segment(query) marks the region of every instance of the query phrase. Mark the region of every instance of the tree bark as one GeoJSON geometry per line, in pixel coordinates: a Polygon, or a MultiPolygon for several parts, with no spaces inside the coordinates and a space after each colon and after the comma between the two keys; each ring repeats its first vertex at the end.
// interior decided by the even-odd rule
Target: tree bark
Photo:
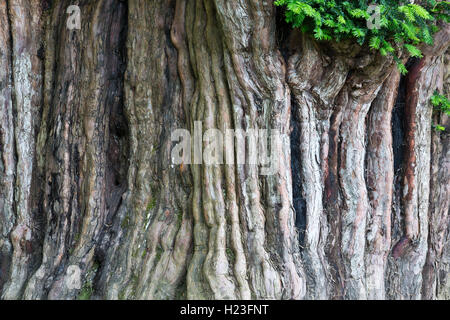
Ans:
{"type": "Polygon", "coordinates": [[[447,25],[436,35],[435,46],[425,47],[423,59],[408,59],[409,74],[401,77],[392,58],[384,57],[349,41],[320,43],[286,25],[271,1],[181,0],[97,0],[8,0],[0,2],[0,161],[0,292],[3,299],[447,299],[450,295],[449,174],[449,135],[432,130],[432,122],[448,126],[448,116],[434,112],[429,100],[435,90],[449,96],[448,49],[450,33],[447,25]],[[282,133],[280,143],[269,142],[268,148],[277,152],[279,168],[274,175],[261,175],[260,166],[238,164],[238,158],[248,156],[254,146],[225,150],[236,162],[224,165],[172,163],[172,132],[181,128],[193,132],[199,122],[207,129],[265,129],[282,133]],[[68,6],[77,5],[81,11],[81,30],[67,28],[68,6]],[[81,286],[71,285],[78,276],[81,286]]]}

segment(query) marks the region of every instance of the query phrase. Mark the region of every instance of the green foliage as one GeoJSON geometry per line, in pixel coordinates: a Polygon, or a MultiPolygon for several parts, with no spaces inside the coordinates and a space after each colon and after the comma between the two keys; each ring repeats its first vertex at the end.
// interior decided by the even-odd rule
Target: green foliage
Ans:
{"type": "Polygon", "coordinates": [[[436,91],[432,97],[431,96],[431,101],[432,105],[448,115],[450,115],[450,102],[445,96],[441,95],[436,91]]]}
{"type": "Polygon", "coordinates": [[[433,44],[433,35],[437,30],[436,22],[440,20],[449,22],[450,1],[438,2],[434,0],[424,0],[421,5],[394,0],[354,0],[350,1],[326,0],[276,0],[275,5],[286,7],[286,21],[295,27],[300,28],[302,32],[313,34],[317,40],[331,40],[340,41],[344,39],[354,39],[361,45],[368,44],[371,49],[380,51],[382,55],[393,55],[403,75],[407,72],[405,67],[398,58],[398,50],[402,47],[408,51],[412,57],[422,57],[422,53],[417,46],[421,43],[433,44]],[[374,20],[374,13],[369,10],[369,5],[377,5],[378,23],[376,28],[370,27],[374,20]]]}
{"type": "Polygon", "coordinates": [[[151,199],[148,204],[146,209],[146,213],[150,213],[148,212],[153,209],[154,207],[155,209],[156,203],[156,199],[155,197],[151,199]]]}
{"type": "MultiPolygon", "coordinates": [[[[450,101],[445,96],[441,95],[436,91],[435,90],[434,95],[430,98],[431,103],[435,108],[437,110],[444,113],[448,116],[450,116],[450,101]]],[[[444,127],[440,125],[434,125],[434,128],[438,131],[445,131],[444,127]]]]}
{"type": "Polygon", "coordinates": [[[177,228],[180,228],[182,223],[183,217],[183,213],[182,211],[178,211],[177,214],[177,228]]]}
{"type": "Polygon", "coordinates": [[[121,224],[121,228],[123,229],[127,229],[128,228],[130,224],[130,220],[131,220],[129,216],[127,215],[126,215],[123,220],[121,224]]]}
{"type": "Polygon", "coordinates": [[[226,254],[229,261],[233,263],[235,262],[235,255],[234,251],[230,248],[227,248],[226,250],[226,254]]]}
{"type": "Polygon", "coordinates": [[[158,246],[156,249],[155,264],[160,261],[163,251],[163,249],[162,248],[158,246]]]}
{"type": "Polygon", "coordinates": [[[87,280],[84,284],[79,293],[77,299],[80,300],[90,300],[93,293],[94,293],[94,289],[93,285],[92,280],[100,267],[99,263],[95,261],[92,267],[87,274],[87,280]]]}
{"type": "Polygon", "coordinates": [[[90,300],[94,290],[91,282],[86,282],[82,288],[79,294],[77,299],[80,300],[90,300]]]}
{"type": "Polygon", "coordinates": [[[434,125],[435,130],[440,131],[445,131],[445,127],[444,127],[440,125],[434,125]]]}

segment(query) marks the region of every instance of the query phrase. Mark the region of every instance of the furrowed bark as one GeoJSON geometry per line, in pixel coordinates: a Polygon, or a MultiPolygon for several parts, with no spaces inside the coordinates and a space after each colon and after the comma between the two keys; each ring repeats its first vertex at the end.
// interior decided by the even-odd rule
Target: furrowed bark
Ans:
{"type": "MultiPolygon", "coordinates": [[[[127,42],[128,64],[125,82],[125,108],[130,129],[130,165],[127,179],[129,187],[119,211],[118,231],[112,240],[116,244],[108,250],[101,282],[104,297],[110,299],[169,299],[185,296],[186,290],[183,283],[191,248],[192,226],[189,204],[189,196],[190,176],[186,167],[171,165],[171,131],[182,127],[185,119],[181,81],[178,76],[176,50],[171,42],[170,28],[174,19],[183,19],[183,17],[175,17],[175,1],[161,2],[157,4],[146,1],[130,1],[128,5],[128,37],[127,42]],[[153,52],[149,59],[145,53],[153,52]]],[[[176,32],[184,32],[181,28],[176,32]]]]}
{"type": "Polygon", "coordinates": [[[41,43],[41,9],[40,2],[36,0],[32,1],[12,0],[2,4],[2,19],[6,26],[2,36],[2,47],[4,51],[3,62],[6,71],[4,80],[6,85],[10,83],[12,92],[6,92],[6,102],[1,112],[9,123],[6,123],[4,144],[6,148],[2,151],[4,159],[6,190],[7,195],[4,210],[6,232],[10,232],[9,236],[10,244],[5,241],[5,248],[12,247],[12,254],[10,258],[6,258],[3,270],[8,269],[8,280],[4,285],[2,298],[7,299],[20,298],[25,283],[28,277],[33,258],[34,245],[37,240],[35,219],[36,209],[36,203],[33,197],[33,170],[35,163],[35,154],[36,132],[39,125],[42,88],[42,62],[39,54],[41,43]],[[14,174],[14,197],[10,194],[8,183],[12,178],[14,174]]]}
{"type": "MultiPolygon", "coordinates": [[[[329,52],[316,46],[305,36],[302,41],[301,54],[291,56],[289,81],[299,108],[298,112],[301,134],[303,191],[306,202],[306,228],[304,258],[309,281],[311,298],[343,297],[353,299],[367,298],[367,294],[374,298],[384,296],[373,292],[383,292],[384,263],[389,245],[378,240],[378,246],[385,246],[381,252],[366,252],[366,242],[374,239],[366,237],[366,229],[372,229],[372,237],[376,236],[383,224],[389,225],[389,216],[366,220],[370,209],[367,188],[372,188],[370,199],[377,202],[376,189],[384,190],[392,175],[392,160],[389,151],[392,147],[390,137],[390,115],[394,102],[399,76],[394,76],[380,93],[384,80],[394,70],[391,61],[355,52],[354,48],[342,46],[334,48],[331,53],[335,58],[331,61],[329,52]],[[365,259],[375,260],[374,254],[382,254],[378,270],[365,270],[365,259]],[[386,180],[374,181],[375,176],[387,174],[386,180]],[[386,137],[379,146],[374,140],[378,136],[386,137]],[[367,124],[366,117],[371,107],[371,113],[367,124]],[[366,168],[366,147],[369,161],[366,168]],[[379,99],[372,104],[378,93],[379,99]],[[366,146],[366,135],[370,140],[366,146]],[[387,152],[386,157],[378,153],[387,152]]],[[[379,204],[390,210],[390,201],[388,195],[387,203],[374,203],[374,208],[381,216],[379,204]]]]}
{"type": "Polygon", "coordinates": [[[303,196],[306,201],[306,230],[303,257],[306,261],[305,267],[308,278],[308,299],[326,299],[329,295],[329,284],[327,280],[330,276],[324,250],[328,233],[327,219],[324,208],[324,179],[329,165],[327,161],[329,145],[328,138],[332,108],[335,98],[344,85],[348,69],[343,59],[337,59],[332,63],[324,60],[329,57],[322,58],[321,53],[310,39],[303,37],[301,54],[293,55],[289,62],[289,75],[288,79],[298,107],[294,112],[299,122],[300,130],[300,140],[302,172],[303,196]],[[313,82],[309,80],[315,78],[313,82]]]}
{"type": "Polygon", "coordinates": [[[367,253],[365,258],[367,298],[380,300],[385,299],[385,272],[387,265],[387,260],[391,244],[391,214],[394,179],[393,141],[391,129],[392,115],[400,79],[399,71],[394,69],[384,83],[372,105],[367,121],[367,130],[371,133],[368,136],[366,162],[367,168],[366,177],[369,203],[368,218],[366,225],[367,235],[367,253]]]}
{"type": "MultiPolygon", "coordinates": [[[[431,138],[431,170],[430,193],[428,251],[425,265],[423,271],[422,299],[448,299],[449,295],[448,278],[448,259],[444,254],[446,245],[448,248],[449,220],[448,216],[450,191],[449,186],[450,177],[449,174],[449,136],[447,132],[441,133],[434,131],[431,138]]],[[[437,90],[448,96],[449,92],[449,75],[448,60],[449,56],[447,51],[446,55],[442,57],[441,68],[443,83],[437,83],[437,90]]],[[[434,110],[433,123],[440,123],[448,128],[448,117],[434,110]]]]}
{"type": "Polygon", "coordinates": [[[345,99],[346,107],[342,110],[343,114],[340,131],[341,143],[341,155],[339,172],[340,178],[339,182],[342,189],[342,226],[341,230],[342,234],[341,242],[344,265],[344,275],[345,279],[344,298],[357,299],[367,299],[364,257],[366,253],[366,214],[369,206],[364,172],[365,166],[365,119],[372,102],[381,88],[381,84],[392,70],[392,63],[375,61],[375,64],[366,66],[363,73],[350,80],[352,91],[345,99]],[[370,81],[366,81],[362,85],[364,77],[370,77],[370,81]]]}
{"type": "MultiPolygon", "coordinates": [[[[437,279],[436,290],[436,297],[439,299],[448,299],[450,296],[450,279],[449,275],[450,265],[450,234],[448,226],[446,230],[442,232],[447,235],[440,239],[442,242],[442,253],[440,259],[438,256],[438,264],[434,263],[435,267],[431,271],[435,272],[431,279],[430,283],[432,284],[430,287],[433,288],[433,279],[437,279]]],[[[450,223],[448,216],[448,206],[449,192],[448,188],[450,179],[448,175],[449,169],[448,161],[449,157],[448,153],[449,147],[449,138],[448,134],[442,138],[442,151],[434,149],[433,159],[437,159],[437,153],[445,155],[440,157],[439,176],[448,178],[442,180],[444,184],[432,184],[433,191],[433,195],[437,193],[437,190],[445,198],[445,189],[440,191],[442,187],[447,186],[447,202],[444,201],[442,205],[440,204],[434,205],[433,209],[437,211],[438,210],[445,214],[447,211],[447,227],[450,223]]],[[[444,59],[444,78],[443,93],[448,96],[450,93],[450,80],[449,57],[448,49],[444,59]]],[[[441,115],[441,118],[444,124],[448,127],[448,116],[441,115]]],[[[431,233],[435,233],[435,228],[431,227],[431,233]]],[[[432,247],[440,248],[440,246],[438,245],[432,247]]],[[[441,233],[441,227],[437,228],[441,233]]],[[[446,223],[444,219],[442,223],[446,223]]]]}
{"type": "Polygon", "coordinates": [[[55,5],[48,19],[46,39],[47,47],[43,122],[39,136],[38,159],[39,179],[44,187],[42,191],[42,211],[46,213],[42,259],[40,266],[29,279],[24,294],[25,299],[68,299],[77,297],[80,288],[70,286],[73,267],[79,268],[81,280],[87,283],[97,270],[96,256],[101,236],[117,208],[117,204],[126,185],[121,178],[120,162],[126,143],[120,137],[120,112],[122,101],[122,58],[120,54],[120,45],[125,8],[119,1],[104,0],[91,4],[81,3],[85,19],[91,20],[91,24],[83,23],[81,31],[66,29],[66,9],[71,3],[63,1],[55,5]],[[87,42],[91,44],[83,50],[82,45],[87,42]]]}
{"type": "MultiPolygon", "coordinates": [[[[280,152],[285,158],[280,159],[282,177],[262,179],[256,166],[227,166],[225,174],[218,168],[201,168],[193,165],[194,189],[194,252],[188,274],[188,298],[280,298],[284,297],[299,298],[304,295],[304,283],[302,279],[302,268],[296,256],[298,249],[291,206],[292,193],[290,183],[290,176],[285,174],[290,171],[289,140],[284,140],[280,152]],[[224,176],[229,194],[225,195],[232,201],[229,213],[233,228],[230,235],[224,234],[224,196],[220,191],[221,178],[211,179],[224,176]],[[231,244],[234,257],[225,257],[227,237],[231,244]],[[208,284],[200,293],[197,284],[205,278],[208,284]],[[284,265],[284,271],[278,272],[272,267],[278,264],[284,265]],[[235,191],[240,201],[235,209],[233,203],[235,191]],[[267,184],[267,194],[258,187],[260,183],[267,184]],[[239,186],[232,190],[234,174],[239,186]],[[232,274],[227,270],[230,263],[235,263],[232,274]],[[243,271],[247,264],[248,280],[244,278],[243,271]],[[238,227],[245,242],[244,248],[238,233],[238,227]],[[205,248],[208,237],[210,242],[209,248],[205,248]],[[213,189],[218,199],[212,199],[213,189]],[[238,226],[237,213],[242,223],[238,226]],[[212,264],[217,267],[222,269],[211,269],[212,264]],[[264,230],[270,230],[268,238],[264,230]],[[265,203],[267,207],[262,207],[260,203],[265,203]]],[[[218,1],[212,4],[207,1],[198,1],[187,6],[195,18],[188,36],[195,78],[199,80],[193,98],[191,122],[204,119],[205,127],[249,129],[266,128],[278,129],[282,133],[287,133],[290,113],[288,99],[288,89],[284,83],[284,69],[278,52],[274,51],[274,16],[272,6],[252,1],[240,4],[218,1]],[[221,107],[222,121],[218,123],[214,120],[215,106],[221,107]],[[207,31],[205,44],[201,32],[205,27],[207,31]],[[244,12],[240,18],[233,15],[236,10],[244,12]],[[249,38],[249,32],[254,33],[254,37],[249,38]],[[227,94],[226,85],[230,88],[227,94]]]]}
{"type": "Polygon", "coordinates": [[[392,255],[393,259],[389,266],[389,274],[397,273],[390,282],[388,292],[389,298],[400,299],[420,299],[422,295],[423,278],[422,274],[430,244],[435,246],[435,242],[429,243],[429,214],[434,218],[437,213],[433,212],[429,213],[430,180],[432,178],[430,169],[431,153],[432,107],[430,105],[430,99],[436,89],[442,86],[442,55],[448,47],[449,41],[448,27],[436,37],[435,48],[429,48],[424,51],[425,57],[413,64],[407,76],[406,87],[407,95],[405,108],[406,112],[406,146],[404,176],[402,195],[403,199],[404,231],[403,236],[396,241],[392,249],[392,255]]]}
{"type": "Polygon", "coordinates": [[[12,249],[12,245],[10,241],[9,235],[14,225],[15,217],[14,212],[14,178],[16,162],[14,155],[14,130],[12,82],[11,43],[10,22],[8,18],[8,8],[6,2],[0,3],[0,22],[3,27],[0,33],[0,54],[1,58],[0,63],[0,81],[1,85],[0,98],[0,136],[1,156],[0,167],[1,171],[0,180],[1,185],[0,194],[0,209],[1,217],[0,222],[1,230],[0,249],[1,247],[0,258],[1,267],[0,286],[0,290],[8,278],[12,249]]]}
{"type": "Polygon", "coordinates": [[[448,117],[433,111],[429,100],[435,89],[448,96],[448,26],[443,26],[433,46],[422,48],[424,58],[410,61],[408,75],[401,78],[394,61],[349,41],[321,43],[286,25],[271,1],[181,0],[154,1],[142,0],[84,0],[40,1],[10,0],[0,2],[0,263],[0,290],[2,299],[447,299],[450,295],[448,272],[450,268],[448,134],[433,131],[432,122],[448,126],[448,117]],[[223,150],[223,161],[234,160],[231,164],[209,165],[204,154],[222,145],[202,135],[217,128],[225,138],[226,129],[245,131],[263,129],[281,133],[281,140],[258,145],[248,136],[242,149],[237,140],[223,150]],[[184,128],[201,139],[200,145],[191,145],[191,158],[176,166],[172,161],[172,132],[184,128]],[[265,165],[249,163],[251,152],[256,150],[261,157],[266,150],[276,151],[278,168],[274,175],[263,175],[265,165]],[[81,11],[81,29],[68,29],[68,6],[77,5],[81,11]],[[405,140],[399,134],[398,122],[404,122],[405,140]],[[405,112],[393,111],[405,99],[405,112]],[[404,155],[397,147],[403,143],[404,155]]]}

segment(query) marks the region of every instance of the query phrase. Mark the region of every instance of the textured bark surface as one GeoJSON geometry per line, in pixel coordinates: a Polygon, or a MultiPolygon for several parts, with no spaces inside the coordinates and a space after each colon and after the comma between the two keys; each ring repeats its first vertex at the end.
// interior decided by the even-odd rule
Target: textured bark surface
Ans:
{"type": "MultiPolygon", "coordinates": [[[[449,171],[449,135],[433,131],[432,122],[448,126],[448,117],[433,111],[429,101],[435,89],[449,96],[449,26],[443,26],[433,47],[424,48],[424,59],[408,61],[409,73],[401,77],[392,58],[386,58],[350,42],[319,43],[285,25],[271,1],[183,0],[152,1],[86,0],[0,0],[0,262],[0,291],[2,299],[436,299],[450,298],[449,171]],[[172,164],[172,131],[182,128],[193,132],[198,121],[206,129],[274,129],[283,134],[280,144],[270,143],[269,148],[277,148],[279,169],[275,175],[261,175],[258,165],[172,164]],[[67,28],[67,7],[77,4],[81,10],[81,30],[67,28]],[[82,287],[71,286],[75,269],[82,287]]],[[[235,159],[247,157],[253,145],[247,144],[244,153],[236,147],[225,151],[235,159]]]]}

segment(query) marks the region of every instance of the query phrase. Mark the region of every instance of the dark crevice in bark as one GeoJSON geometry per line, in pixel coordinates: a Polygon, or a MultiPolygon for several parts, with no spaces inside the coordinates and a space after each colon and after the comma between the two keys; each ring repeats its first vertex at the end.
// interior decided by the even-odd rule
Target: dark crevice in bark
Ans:
{"type": "MultiPolygon", "coordinates": [[[[300,122],[296,114],[299,107],[291,92],[291,110],[290,137],[291,163],[293,202],[293,206],[295,211],[295,225],[299,234],[298,238],[300,246],[300,250],[302,250],[304,246],[304,240],[306,228],[306,200],[303,195],[301,176],[301,148],[300,144],[301,134],[300,122]]],[[[276,36],[277,46],[286,64],[295,47],[296,46],[292,46],[289,40],[291,36],[293,29],[285,20],[285,10],[277,6],[275,11],[276,17],[276,36]]]]}
{"type": "MultiPolygon", "coordinates": [[[[405,138],[405,118],[406,88],[406,76],[402,75],[400,81],[396,100],[392,114],[392,123],[391,121],[392,128],[394,168],[394,183],[393,202],[392,219],[393,223],[392,234],[392,239],[397,241],[402,237],[401,214],[401,202],[402,180],[405,160],[404,156],[406,143],[405,138]]],[[[407,62],[407,69],[411,64],[410,60],[407,62]]]]}
{"type": "Polygon", "coordinates": [[[130,143],[130,136],[129,121],[126,116],[125,110],[124,91],[125,74],[127,65],[128,4],[125,2],[120,2],[115,13],[117,20],[122,24],[112,23],[109,32],[111,38],[115,33],[119,32],[119,38],[118,43],[111,39],[109,44],[115,47],[110,48],[111,56],[108,60],[113,66],[107,70],[117,71],[107,76],[111,81],[112,92],[107,99],[107,104],[111,106],[109,120],[109,136],[108,147],[106,153],[106,183],[105,187],[106,203],[106,208],[107,212],[103,230],[99,238],[99,245],[96,249],[94,259],[94,265],[98,266],[93,282],[94,295],[101,295],[102,288],[101,279],[106,253],[109,248],[111,239],[114,239],[118,225],[117,213],[122,204],[123,195],[128,188],[128,179],[130,143]]]}
{"type": "Polygon", "coordinates": [[[291,147],[291,163],[293,191],[293,204],[296,215],[295,224],[299,232],[299,238],[300,248],[303,249],[306,226],[306,201],[302,194],[301,169],[301,158],[300,135],[300,123],[297,118],[295,111],[297,107],[296,102],[292,98],[291,113],[291,133],[290,137],[291,147]]]}
{"type": "Polygon", "coordinates": [[[42,0],[41,3],[41,7],[43,12],[47,11],[52,9],[53,5],[53,0],[42,0]]]}
{"type": "MultiPolygon", "coordinates": [[[[45,235],[45,213],[44,209],[43,202],[44,195],[40,187],[40,186],[44,185],[45,181],[42,176],[41,177],[36,169],[33,173],[31,192],[31,201],[34,203],[32,207],[32,221],[33,237],[30,243],[29,247],[30,260],[28,272],[31,274],[37,270],[41,264],[42,260],[42,256],[43,246],[45,235]]],[[[33,167],[37,167],[37,160],[35,156],[33,167]]]]}
{"type": "Polygon", "coordinates": [[[394,173],[399,174],[402,168],[404,160],[405,134],[404,114],[406,94],[406,88],[405,83],[406,79],[405,76],[402,76],[400,82],[396,102],[393,110],[392,119],[393,150],[394,160],[394,173]]]}
{"type": "Polygon", "coordinates": [[[286,22],[285,15],[285,9],[279,8],[281,7],[276,7],[275,13],[276,15],[276,36],[277,46],[281,53],[285,61],[288,61],[289,57],[289,52],[291,49],[289,45],[289,38],[293,30],[291,26],[286,22]]]}
{"type": "MultiPolygon", "coordinates": [[[[10,54],[8,58],[9,59],[11,74],[11,84],[13,89],[15,82],[14,71],[14,41],[13,32],[12,28],[13,26],[10,14],[11,10],[11,6],[10,5],[9,0],[6,0],[7,19],[9,27],[9,36],[10,54]]],[[[13,136],[15,135],[14,130],[17,117],[16,102],[16,98],[15,91],[12,89],[11,94],[12,111],[13,131],[13,136]]],[[[18,156],[16,144],[16,140],[14,137],[13,141],[14,159],[14,163],[17,163],[18,156]]],[[[17,210],[13,204],[13,211],[17,210]]]]}
{"type": "Polygon", "coordinates": [[[420,76],[423,66],[423,61],[411,58],[406,65],[408,72],[405,78],[405,94],[403,120],[404,128],[404,145],[402,159],[402,175],[405,180],[402,183],[403,192],[401,201],[403,210],[402,215],[404,227],[403,229],[404,235],[392,250],[394,257],[402,255],[404,250],[409,246],[412,234],[410,217],[411,213],[406,207],[406,203],[412,201],[413,197],[413,191],[415,187],[415,172],[416,161],[415,142],[416,120],[417,97],[414,93],[416,82],[420,76]]]}
{"type": "Polygon", "coordinates": [[[342,221],[339,213],[342,207],[340,200],[340,191],[342,188],[339,177],[339,168],[341,168],[341,152],[338,151],[342,149],[342,139],[340,136],[342,122],[339,119],[341,110],[335,110],[331,117],[331,128],[329,136],[329,141],[330,145],[329,150],[329,165],[330,167],[327,179],[327,186],[326,190],[328,198],[325,206],[328,222],[331,227],[329,238],[333,237],[334,245],[330,245],[328,256],[332,269],[331,273],[334,280],[337,284],[334,288],[331,297],[337,300],[343,299],[345,295],[345,283],[343,259],[342,252],[340,248],[340,243],[342,243],[342,234],[341,229],[342,221]]]}
{"type": "Polygon", "coordinates": [[[122,195],[127,188],[127,178],[129,163],[128,164],[129,142],[129,128],[124,109],[124,76],[126,69],[126,50],[127,20],[128,14],[126,9],[122,10],[118,9],[118,13],[122,15],[121,21],[125,23],[121,27],[119,43],[120,51],[115,53],[114,62],[119,64],[118,70],[119,74],[112,74],[115,83],[114,86],[116,91],[109,98],[111,106],[109,127],[110,133],[107,154],[107,182],[106,187],[107,201],[109,212],[107,220],[111,221],[119,205],[122,195]]]}
{"type": "MultiPolygon", "coordinates": [[[[44,207],[45,192],[42,188],[45,184],[45,174],[37,169],[39,166],[37,157],[37,153],[35,153],[33,161],[33,167],[36,168],[33,172],[31,198],[34,204],[32,206],[33,210],[32,214],[33,228],[33,232],[34,238],[32,242],[32,246],[33,254],[31,258],[29,273],[31,275],[38,269],[42,262],[43,250],[46,228],[46,214],[44,207]]],[[[37,55],[41,62],[41,75],[44,77],[47,71],[45,62],[49,53],[46,47],[44,40],[41,37],[41,42],[38,50],[37,55]]],[[[42,0],[41,4],[42,16],[42,21],[46,21],[51,13],[51,9],[53,5],[53,0],[42,0]]],[[[43,120],[44,108],[39,108],[39,123],[35,127],[35,137],[38,137],[41,125],[43,120]]],[[[46,24],[43,22],[42,32],[42,36],[44,36],[46,32],[46,24]]],[[[45,95],[42,94],[41,99],[41,106],[45,106],[45,95]]],[[[42,84],[42,93],[43,93],[45,89],[44,84],[42,84]]]]}
{"type": "MultiPolygon", "coordinates": [[[[370,129],[369,131],[370,125],[370,120],[371,112],[370,112],[373,107],[373,101],[372,104],[371,108],[367,114],[365,118],[365,145],[364,166],[364,182],[366,190],[369,194],[370,193],[371,183],[371,178],[369,170],[369,166],[370,156],[368,150],[370,142],[370,137],[372,133],[370,129]]],[[[371,201],[370,196],[368,196],[369,201],[371,201]]]]}
{"type": "Polygon", "coordinates": [[[413,185],[408,185],[408,195],[403,194],[405,186],[405,177],[409,182],[408,177],[413,175],[412,167],[407,168],[409,163],[410,167],[413,155],[414,145],[408,145],[414,142],[414,130],[415,120],[414,115],[416,110],[409,110],[408,103],[411,104],[407,99],[412,99],[409,90],[413,89],[410,82],[417,77],[415,69],[420,60],[416,58],[410,58],[406,64],[408,70],[408,74],[401,77],[397,98],[393,113],[392,124],[394,163],[394,183],[394,205],[398,206],[393,211],[393,230],[392,235],[393,243],[392,254],[395,259],[402,256],[411,243],[408,234],[406,216],[405,210],[403,202],[408,200],[411,195],[413,185]]]}
{"type": "Polygon", "coordinates": [[[92,279],[92,296],[95,297],[100,298],[101,296],[102,290],[101,281],[100,283],[102,273],[104,266],[103,264],[104,258],[100,256],[96,253],[93,260],[93,266],[91,270],[95,273],[91,275],[92,279]]]}
{"type": "MultiPolygon", "coordinates": [[[[4,285],[10,277],[10,270],[12,255],[12,247],[9,251],[5,250],[0,251],[0,296],[4,285]]],[[[10,80],[11,85],[15,84],[14,83],[13,72],[13,36],[11,18],[9,13],[10,11],[10,5],[8,0],[6,0],[6,18],[9,29],[9,36],[8,34],[9,42],[9,54],[7,58],[8,60],[9,67],[11,71],[10,80]]],[[[15,145],[11,148],[14,150],[14,157],[13,159],[14,163],[17,163],[17,154],[15,145]]],[[[16,105],[15,104],[15,95],[11,90],[11,100],[12,106],[16,105]]],[[[16,122],[15,121],[15,108],[13,107],[12,110],[12,123],[16,122]]],[[[0,151],[3,152],[4,148],[1,144],[0,140],[0,151]]],[[[13,144],[15,144],[15,138],[13,139],[13,144]]],[[[2,246],[1,250],[2,249],[7,246],[2,246]]],[[[13,209],[14,211],[14,204],[13,209]]]]}
{"type": "MultiPolygon", "coordinates": [[[[396,174],[400,172],[403,166],[404,161],[405,139],[405,121],[404,117],[405,111],[405,104],[407,92],[406,89],[406,83],[407,75],[401,77],[396,102],[393,110],[392,119],[393,150],[394,158],[394,170],[396,174]]],[[[411,57],[406,64],[407,69],[410,69],[417,59],[411,57]]]]}
{"type": "Polygon", "coordinates": [[[9,275],[10,263],[10,254],[9,252],[1,251],[0,254],[0,292],[2,292],[4,283],[8,280],[9,275]]]}

